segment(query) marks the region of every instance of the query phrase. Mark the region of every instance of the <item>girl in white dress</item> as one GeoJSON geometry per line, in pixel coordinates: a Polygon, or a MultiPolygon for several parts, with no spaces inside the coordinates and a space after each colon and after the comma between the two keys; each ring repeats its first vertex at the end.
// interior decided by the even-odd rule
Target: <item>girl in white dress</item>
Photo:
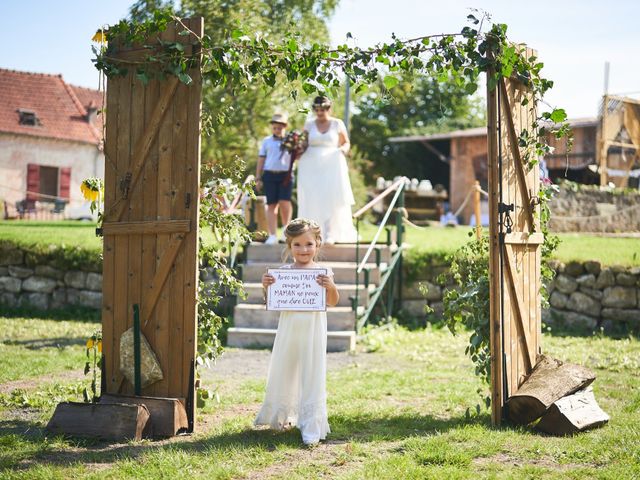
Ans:
{"type": "MultiPolygon", "coordinates": [[[[271,357],[264,403],[255,420],[255,425],[267,425],[276,430],[282,430],[296,425],[301,432],[303,442],[308,445],[315,444],[324,439],[330,431],[327,414],[326,401],[326,361],[327,321],[326,312],[309,312],[283,311],[280,315],[279,322],[271,357]]],[[[293,255],[294,263],[281,268],[319,268],[316,259],[322,239],[320,228],[314,221],[299,218],[293,220],[286,226],[285,233],[288,251],[293,255]]],[[[335,306],[340,298],[333,277],[333,273],[328,269],[328,274],[317,276],[317,283],[326,289],[326,302],[328,306],[335,306]]],[[[275,283],[275,277],[266,273],[261,279],[265,290],[275,283]]]]}
{"type": "Polygon", "coordinates": [[[345,242],[355,242],[357,237],[356,230],[353,225],[351,207],[355,202],[349,178],[349,173],[345,156],[351,148],[345,125],[341,120],[330,116],[330,101],[325,97],[319,96],[314,99],[313,105],[316,119],[307,122],[304,127],[308,135],[308,147],[298,162],[298,185],[297,190],[298,216],[316,221],[320,226],[326,243],[345,242]]]}

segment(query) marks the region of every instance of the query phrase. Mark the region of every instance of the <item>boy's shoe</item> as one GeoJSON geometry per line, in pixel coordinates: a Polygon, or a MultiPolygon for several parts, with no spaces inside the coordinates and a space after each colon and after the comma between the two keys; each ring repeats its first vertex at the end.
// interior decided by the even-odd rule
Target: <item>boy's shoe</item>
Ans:
{"type": "Polygon", "coordinates": [[[270,245],[279,243],[276,235],[269,235],[265,242],[264,241],[265,245],[270,245]]]}

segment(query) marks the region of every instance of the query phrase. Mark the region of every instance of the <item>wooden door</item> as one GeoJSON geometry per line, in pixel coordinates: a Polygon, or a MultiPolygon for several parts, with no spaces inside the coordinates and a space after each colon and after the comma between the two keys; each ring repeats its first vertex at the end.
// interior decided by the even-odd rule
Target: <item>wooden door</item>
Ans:
{"type": "MultiPolygon", "coordinates": [[[[169,75],[164,81],[152,80],[145,85],[136,77],[135,68],[130,68],[127,76],[108,79],[106,107],[104,256],[102,322],[107,394],[133,393],[133,387],[119,372],[120,337],[133,323],[133,304],[139,304],[142,331],[158,359],[164,379],[142,390],[143,395],[178,398],[185,402],[192,426],[194,389],[193,373],[197,339],[196,301],[198,276],[197,257],[199,198],[201,84],[200,71],[197,67],[189,71],[194,83],[188,86],[169,75]]],[[[177,35],[183,28],[171,24],[161,36],[164,41],[179,41],[186,44],[197,44],[194,35],[177,35]]],[[[185,25],[200,37],[204,31],[202,18],[184,20],[185,25]]],[[[120,52],[121,58],[135,59],[135,51],[120,52]]]]}
{"type": "MultiPolygon", "coordinates": [[[[491,340],[492,422],[498,425],[502,419],[504,403],[519,387],[535,365],[540,349],[541,325],[540,280],[541,246],[544,237],[540,231],[538,196],[540,179],[538,166],[527,167],[524,162],[525,152],[520,150],[518,138],[525,129],[532,134],[536,114],[534,97],[525,85],[514,79],[502,79],[494,90],[488,91],[488,119],[490,231],[491,241],[490,254],[491,310],[490,314],[491,340]],[[525,99],[529,99],[527,105],[520,104],[525,99]]],[[[528,48],[525,53],[529,57],[536,53],[528,48]]]]}

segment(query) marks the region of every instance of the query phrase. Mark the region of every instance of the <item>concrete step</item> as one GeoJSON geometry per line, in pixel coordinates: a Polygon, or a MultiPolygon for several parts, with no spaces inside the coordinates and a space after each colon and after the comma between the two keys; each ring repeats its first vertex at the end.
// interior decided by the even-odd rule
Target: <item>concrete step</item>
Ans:
{"type": "MultiPolygon", "coordinates": [[[[244,304],[264,304],[263,293],[263,288],[261,283],[255,282],[245,282],[244,287],[247,294],[247,298],[240,301],[244,304]]],[[[337,306],[351,306],[351,302],[350,297],[355,296],[356,288],[355,284],[336,284],[340,297],[339,302],[337,306]]],[[[359,305],[367,305],[370,293],[374,291],[375,285],[369,285],[369,293],[368,295],[363,284],[358,285],[358,301],[359,305]]]]}
{"type": "MultiPolygon", "coordinates": [[[[245,252],[246,258],[245,262],[282,263],[283,254],[285,250],[285,245],[281,244],[266,245],[259,242],[253,242],[247,246],[245,252]]],[[[335,244],[322,246],[319,255],[319,262],[356,261],[356,244],[335,244]]],[[[380,261],[387,263],[390,261],[391,253],[391,247],[384,245],[375,246],[380,250],[380,261]]],[[[366,252],[368,245],[360,245],[359,250],[360,259],[366,252]]],[[[372,252],[370,258],[371,264],[376,262],[375,252],[372,252]]]]}
{"type": "MultiPolygon", "coordinates": [[[[234,326],[244,328],[276,329],[278,325],[278,320],[281,313],[277,311],[267,311],[264,305],[260,304],[239,304],[234,307],[234,326]]],[[[327,329],[331,331],[355,330],[355,314],[350,307],[343,307],[329,307],[327,314],[327,329]]]]}
{"type": "MultiPolygon", "coordinates": [[[[321,266],[330,267],[334,273],[334,280],[336,283],[349,284],[355,284],[355,276],[356,262],[322,262],[321,266]]],[[[282,263],[256,262],[242,264],[242,278],[243,282],[252,283],[260,283],[262,276],[268,268],[277,268],[283,265],[282,263]]],[[[373,263],[365,265],[370,269],[370,275],[369,280],[370,284],[379,284],[382,272],[386,267],[386,263],[381,264],[380,269],[373,263]]],[[[364,280],[364,272],[361,272],[359,282],[361,284],[364,280]]]]}
{"type": "MultiPolygon", "coordinates": [[[[272,348],[277,329],[262,329],[233,327],[228,329],[227,345],[231,347],[238,347],[242,348],[253,347],[265,347],[272,348]]],[[[329,331],[327,338],[327,351],[333,352],[342,351],[351,351],[355,349],[356,337],[355,331],[329,331]]]]}

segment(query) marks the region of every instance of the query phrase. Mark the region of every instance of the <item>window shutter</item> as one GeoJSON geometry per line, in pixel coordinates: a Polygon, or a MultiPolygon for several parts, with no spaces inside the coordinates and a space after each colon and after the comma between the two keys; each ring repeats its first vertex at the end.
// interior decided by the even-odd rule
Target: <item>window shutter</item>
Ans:
{"type": "Polygon", "coordinates": [[[27,193],[26,198],[28,201],[32,201],[39,200],[39,195],[37,195],[40,191],[40,166],[36,164],[27,164],[27,193]]]}
{"type": "Polygon", "coordinates": [[[59,191],[59,196],[66,200],[70,200],[70,194],[71,172],[71,167],[60,168],[59,191]]]}

